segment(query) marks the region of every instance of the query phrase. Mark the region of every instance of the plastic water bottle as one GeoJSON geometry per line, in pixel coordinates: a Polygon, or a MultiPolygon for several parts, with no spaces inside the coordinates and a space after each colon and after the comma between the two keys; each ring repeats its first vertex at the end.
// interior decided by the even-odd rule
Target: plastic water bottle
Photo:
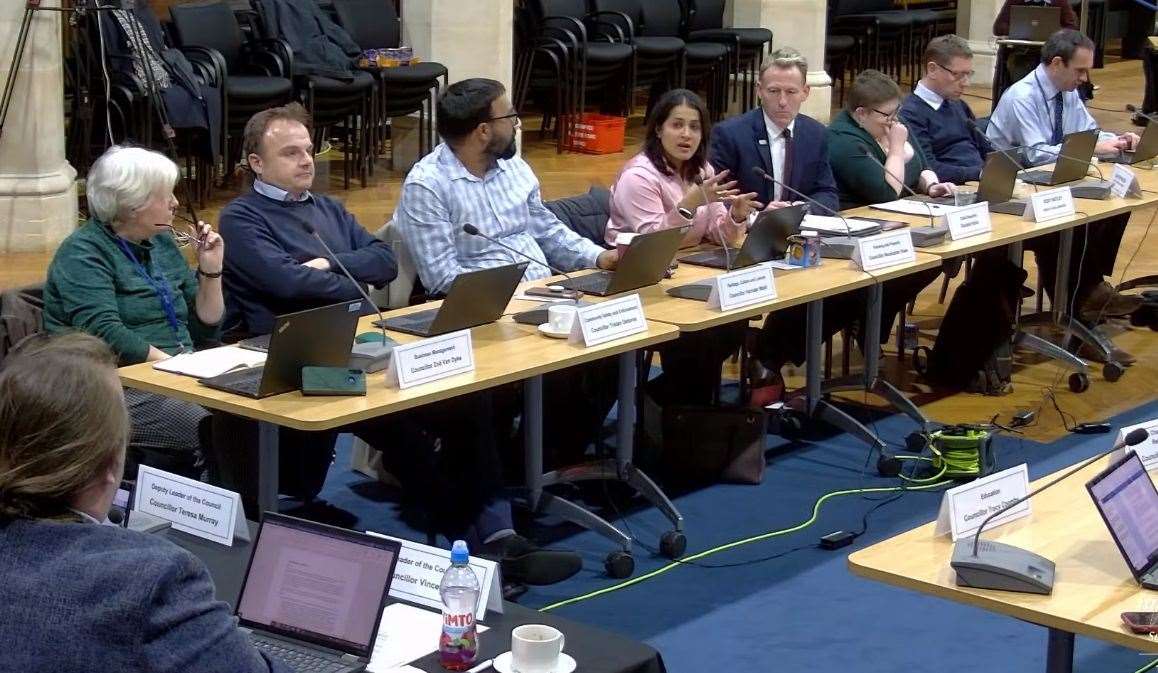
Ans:
{"type": "Polygon", "coordinates": [[[478,634],[475,619],[475,611],[480,592],[479,582],[469,563],[469,552],[465,541],[457,540],[452,544],[451,565],[444,574],[440,584],[443,624],[439,644],[440,662],[443,668],[453,671],[464,671],[472,667],[478,655],[478,634]]]}

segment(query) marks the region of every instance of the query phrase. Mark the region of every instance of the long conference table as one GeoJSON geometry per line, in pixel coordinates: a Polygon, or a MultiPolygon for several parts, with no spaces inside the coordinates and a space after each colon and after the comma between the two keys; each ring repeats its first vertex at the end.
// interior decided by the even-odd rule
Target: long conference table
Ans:
{"type": "MultiPolygon", "coordinates": [[[[535,326],[516,323],[510,315],[534,307],[535,303],[513,298],[501,320],[472,329],[476,371],[402,390],[388,386],[382,374],[368,375],[366,397],[307,398],[297,391],[257,401],[202,386],[191,378],[155,370],[148,362],[120,369],[122,385],[177,398],[259,422],[259,503],[263,511],[276,510],[278,495],[278,426],[310,431],[328,430],[461,395],[516,382],[525,382],[524,413],[529,428],[525,435],[525,469],[528,502],[533,510],[552,512],[604,535],[631,554],[631,538],[592,512],[543,490],[544,486],[568,480],[567,470],[542,473],[542,375],[605,358],[616,357],[619,365],[617,455],[583,478],[616,478],[630,484],[662,510],[673,524],[673,533],[682,534],[682,516],[658,487],[632,464],[638,355],[643,350],[677,338],[681,332],[694,332],[807,303],[806,411],[813,417],[833,424],[881,449],[883,442],[855,419],[824,399],[826,393],[849,386],[849,381],[825,382],[820,373],[824,298],[867,287],[865,369],[851,384],[883,395],[922,427],[929,423],[913,403],[878,377],[881,282],[940,266],[947,259],[1004,245],[1015,245],[1028,238],[1059,232],[1063,239],[1059,262],[1059,286],[1064,283],[1073,228],[1091,221],[1158,203],[1158,191],[1148,191],[1139,199],[1078,200],[1078,214],[1041,223],[1028,222],[1014,216],[993,214],[991,233],[918,249],[912,261],[867,273],[845,260],[825,260],[819,267],[774,271],[776,297],[726,311],[710,308],[704,302],[672,297],[666,292],[674,286],[706,282],[721,271],[682,263],[671,278],[638,290],[648,331],[589,348],[540,336],[535,326]]],[[[1153,171],[1135,170],[1144,189],[1158,190],[1158,175],[1153,171]]],[[[919,226],[927,223],[927,218],[890,213],[886,216],[919,226]]],[[[430,303],[389,312],[394,315],[428,309],[438,304],[430,303]]],[[[527,288],[551,282],[544,280],[522,283],[516,296],[527,288]]],[[[845,212],[880,217],[881,211],[865,209],[845,212]]],[[[359,331],[373,331],[369,316],[359,324],[359,331]]],[[[416,340],[413,336],[394,334],[401,344],[416,340]]],[[[604,299],[587,296],[584,301],[598,302],[604,299]]]]}
{"type": "MultiPolygon", "coordinates": [[[[1046,673],[1070,673],[1073,669],[1074,635],[1082,635],[1147,653],[1158,653],[1158,640],[1131,633],[1120,620],[1120,612],[1154,610],[1156,594],[1137,585],[1083,485],[1108,465],[1109,459],[1100,460],[1031,500],[1032,515],[984,532],[982,538],[1015,545],[1041,555],[1056,563],[1056,579],[1051,596],[958,587],[949,562],[954,547],[948,535],[936,536],[934,521],[849,555],[848,566],[856,575],[912,591],[973,606],[1048,628],[1046,673]]],[[[1031,484],[1031,490],[1053,478],[1051,474],[1031,484]]]]}

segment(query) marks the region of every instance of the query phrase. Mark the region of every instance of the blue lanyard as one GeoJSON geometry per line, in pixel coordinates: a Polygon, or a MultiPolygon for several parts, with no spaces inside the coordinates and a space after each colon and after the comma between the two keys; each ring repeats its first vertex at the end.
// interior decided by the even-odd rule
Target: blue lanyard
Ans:
{"type": "Polygon", "coordinates": [[[180,334],[180,323],[177,317],[171,288],[165,279],[151,275],[138,259],[124,240],[117,236],[116,240],[121,249],[131,262],[139,275],[150,285],[160,302],[167,321],[172,331],[176,342],[183,352],[189,351],[183,343],[180,334]]]}

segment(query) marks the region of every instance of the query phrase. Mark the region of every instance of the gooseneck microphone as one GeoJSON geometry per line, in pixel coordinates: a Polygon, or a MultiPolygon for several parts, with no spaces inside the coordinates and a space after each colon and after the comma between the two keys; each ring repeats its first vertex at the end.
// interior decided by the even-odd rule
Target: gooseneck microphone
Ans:
{"type": "MultiPolygon", "coordinates": [[[[725,259],[726,271],[732,271],[731,253],[727,243],[727,238],[722,229],[723,223],[718,221],[715,228],[725,254],[725,259]]],[[[693,183],[697,186],[704,202],[703,206],[706,207],[711,203],[703,186],[703,178],[702,174],[697,174],[693,179],[693,183]]],[[[731,216],[729,207],[727,216],[730,220],[731,216]]]]}
{"type": "Polygon", "coordinates": [[[346,277],[352,282],[359,293],[375,311],[378,317],[376,324],[381,329],[382,341],[377,343],[372,342],[355,344],[351,351],[352,356],[362,364],[362,369],[368,373],[373,373],[386,368],[394,346],[389,346],[393,341],[386,336],[385,325],[385,318],[375,302],[370,297],[362,285],[352,275],[320,235],[312,223],[306,221],[302,221],[303,228],[320,243],[329,256],[330,260],[334,262],[346,277]]]}
{"type": "Polygon", "coordinates": [[[801,198],[811,205],[817,206],[826,212],[841,220],[845,228],[845,236],[851,236],[851,229],[845,217],[838,211],[820,202],[776,179],[767,173],[760,167],[754,167],[753,170],[759,177],[776,185],[778,185],[782,188],[801,198]]]}
{"type": "Polygon", "coordinates": [[[1106,456],[1126,446],[1135,446],[1148,440],[1149,434],[1145,428],[1137,428],[1107,450],[1088,459],[1037,489],[1000,507],[984,519],[972,537],[959,539],[955,544],[951,564],[957,573],[957,585],[967,587],[1046,594],[1051,593],[1054,579],[1054,563],[1037,554],[1005,543],[987,542],[985,548],[980,547],[980,535],[991,520],[1061,482],[1106,456]]]}
{"type": "Polygon", "coordinates": [[[555,274],[563,276],[569,280],[573,279],[568,273],[557,268],[551,265],[545,260],[538,260],[523,252],[514,248],[483,232],[474,225],[470,223],[466,223],[462,226],[462,230],[469,235],[481,237],[533,263],[543,266],[555,274]]]}
{"type": "MultiPolygon", "coordinates": [[[[857,146],[863,153],[863,157],[868,158],[882,169],[885,174],[897,180],[903,190],[908,192],[917,201],[924,204],[928,212],[929,222],[929,228],[936,229],[935,218],[930,204],[926,201],[920,199],[918,194],[908,186],[902,176],[899,177],[887,168],[884,163],[880,162],[863,143],[857,146]]],[[[919,150],[914,149],[915,152],[919,150]]]]}

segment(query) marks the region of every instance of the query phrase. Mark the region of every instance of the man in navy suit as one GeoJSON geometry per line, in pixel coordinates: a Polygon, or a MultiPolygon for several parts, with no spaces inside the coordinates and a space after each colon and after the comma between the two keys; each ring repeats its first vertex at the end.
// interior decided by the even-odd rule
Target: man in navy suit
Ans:
{"type": "MultiPolygon", "coordinates": [[[[811,91],[807,83],[808,64],[805,58],[793,48],[782,48],[773,52],[761,68],[755,90],[761,106],[742,115],[726,120],[713,128],[709,159],[717,171],[728,170],[742,192],[755,192],[759,201],[768,204],[765,208],[778,208],[802,200],[793,189],[835,210],[839,208],[838,193],[828,160],[826,129],[821,123],[798,112],[811,91]],[[791,189],[763,179],[756,171],[757,167],[791,189]]],[[[820,209],[812,208],[816,214],[826,214],[820,209]]]]}

